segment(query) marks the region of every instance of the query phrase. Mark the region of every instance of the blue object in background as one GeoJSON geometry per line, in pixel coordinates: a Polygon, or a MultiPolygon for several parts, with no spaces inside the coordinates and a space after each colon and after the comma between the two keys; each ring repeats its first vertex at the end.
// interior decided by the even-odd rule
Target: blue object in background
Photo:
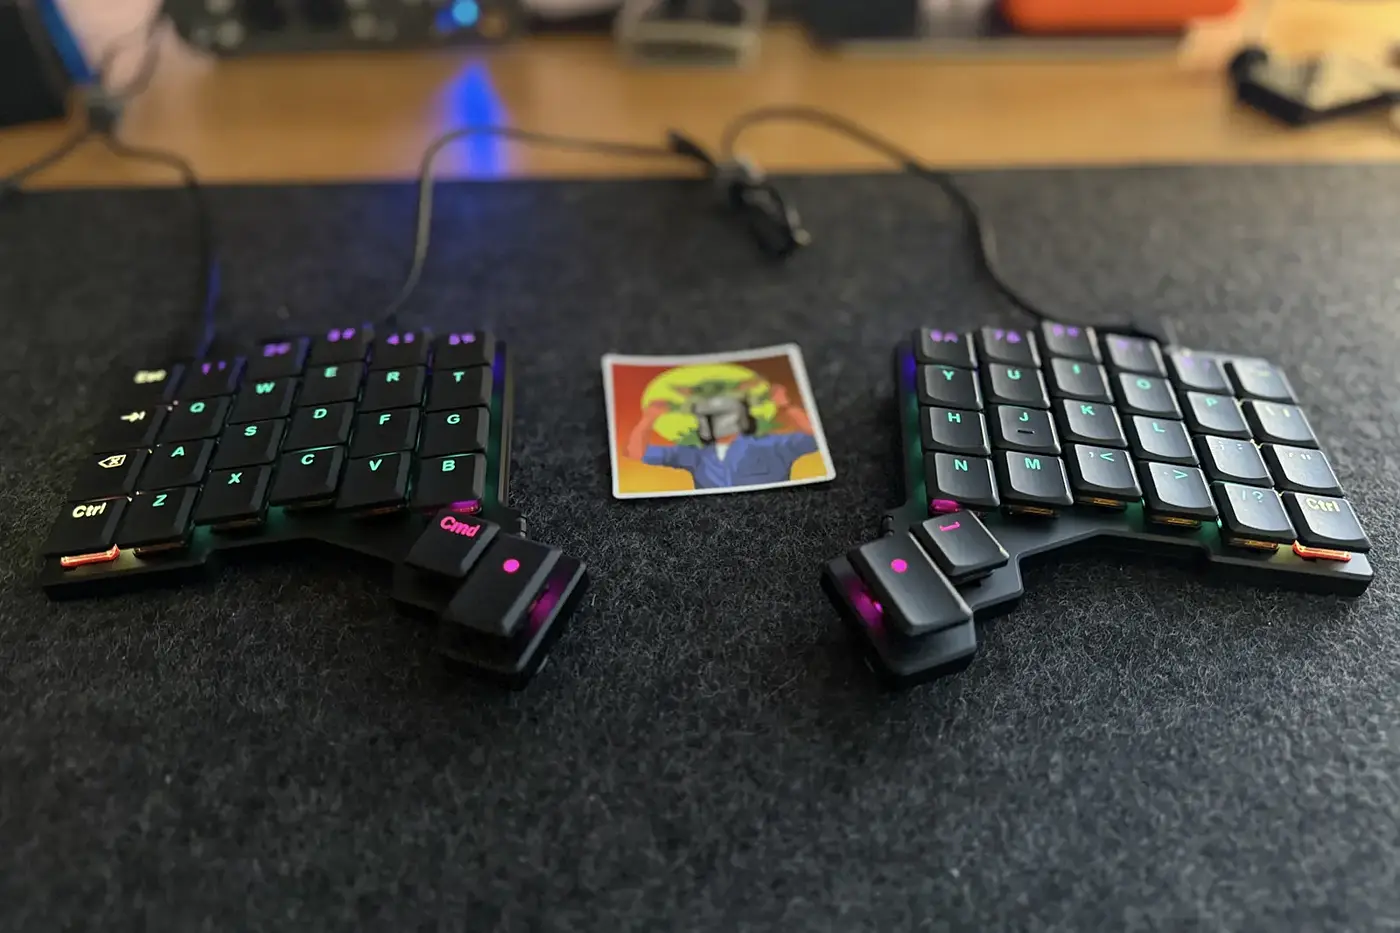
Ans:
{"type": "Polygon", "coordinates": [[[97,76],[90,67],[56,0],[36,0],[35,7],[53,46],[63,63],[64,67],[74,84],[83,84],[95,80],[97,76]]]}

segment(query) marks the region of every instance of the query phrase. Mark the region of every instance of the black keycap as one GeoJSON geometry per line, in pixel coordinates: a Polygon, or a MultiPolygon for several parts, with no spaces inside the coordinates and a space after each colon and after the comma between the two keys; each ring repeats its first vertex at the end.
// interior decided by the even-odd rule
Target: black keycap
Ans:
{"type": "Polygon", "coordinates": [[[1212,436],[1197,437],[1197,445],[1200,455],[1200,462],[1209,480],[1257,486],[1272,486],[1273,484],[1258,447],[1251,441],[1212,436]]]}
{"type": "Polygon", "coordinates": [[[339,328],[333,328],[313,343],[308,359],[308,364],[313,366],[334,363],[363,361],[367,356],[373,336],[373,329],[371,325],[366,324],[339,328]]]}
{"type": "Polygon", "coordinates": [[[179,393],[178,397],[186,400],[233,394],[239,384],[247,362],[243,356],[203,361],[190,364],[179,393]]]}
{"type": "Polygon", "coordinates": [[[1190,439],[1183,424],[1178,421],[1135,416],[1130,420],[1128,431],[1130,448],[1136,458],[1183,465],[1195,465],[1198,461],[1190,439]]]}
{"type": "Polygon", "coordinates": [[[982,327],[976,336],[982,363],[997,362],[1034,368],[1041,364],[1034,334],[1028,332],[991,327],[982,327]]]}
{"type": "Polygon", "coordinates": [[[297,409],[291,420],[283,447],[287,451],[341,445],[348,440],[355,413],[354,404],[346,402],[328,405],[297,409]]]}
{"type": "Polygon", "coordinates": [[[931,502],[954,503],[958,506],[986,511],[996,508],[1001,504],[990,460],[977,457],[937,453],[925,455],[925,475],[927,492],[931,502]]]}
{"type": "Polygon", "coordinates": [[[1049,408],[1049,400],[1044,381],[1039,370],[996,363],[986,364],[982,371],[988,404],[1018,405],[1034,408],[1049,408]]]}
{"type": "Polygon", "coordinates": [[[980,413],[933,407],[921,408],[921,430],[925,449],[945,452],[986,456],[990,455],[989,441],[984,418],[980,413]]]}
{"type": "Polygon", "coordinates": [[[255,379],[250,377],[245,383],[235,403],[229,419],[230,423],[242,423],[288,417],[291,411],[299,380],[289,376],[275,379],[255,379]]]}
{"type": "Polygon", "coordinates": [[[127,374],[117,391],[117,396],[123,404],[138,405],[167,403],[176,397],[184,372],[184,365],[179,363],[139,369],[127,374]]]}
{"type": "Polygon", "coordinates": [[[163,405],[138,409],[120,410],[109,415],[96,431],[97,444],[100,449],[107,450],[148,447],[154,443],[168,411],[163,405]]]}
{"type": "Polygon", "coordinates": [[[420,412],[416,407],[362,414],[356,419],[351,454],[355,457],[413,449],[417,443],[420,412]]]}
{"type": "Polygon", "coordinates": [[[154,448],[139,479],[138,489],[149,490],[196,484],[201,481],[207,469],[215,445],[215,441],[206,439],[165,443],[154,448]]]}
{"type": "Polygon", "coordinates": [[[148,451],[144,449],[135,449],[87,456],[78,470],[73,484],[68,493],[68,498],[74,500],[99,499],[131,494],[136,487],[136,480],[148,456],[148,451]]]}
{"type": "Polygon", "coordinates": [[[280,448],[286,424],[282,419],[245,424],[233,425],[226,428],[220,437],[219,444],[212,463],[214,470],[268,463],[273,462],[280,448]]]}
{"type": "Polygon", "coordinates": [[[393,332],[380,337],[373,343],[370,365],[371,370],[402,368],[407,368],[426,364],[431,346],[431,332],[423,330],[393,332]]]}
{"type": "Polygon", "coordinates": [[[1071,443],[1126,448],[1127,444],[1122,425],[1116,410],[1111,405],[1073,400],[1058,400],[1055,404],[1055,411],[1060,430],[1060,436],[1065,443],[1071,443]]]}
{"type": "Polygon", "coordinates": [[[412,500],[414,508],[442,507],[459,503],[478,501],[482,498],[485,488],[486,461],[484,456],[477,454],[421,460],[412,500]]]}
{"type": "Polygon", "coordinates": [[[1093,362],[1097,362],[1100,358],[1096,334],[1093,328],[1049,322],[1041,322],[1040,329],[1041,345],[1050,356],[1093,362]]]}
{"type": "Polygon", "coordinates": [[[1126,451],[1087,445],[1072,445],[1067,456],[1072,491],[1077,499],[1091,504],[1113,506],[1138,501],[1142,495],[1134,467],[1126,451]]]}
{"type": "Polygon", "coordinates": [[[921,403],[965,410],[982,410],[981,395],[976,375],[973,371],[946,366],[921,366],[918,392],[921,403]]]}
{"type": "Polygon", "coordinates": [[[1192,392],[1185,393],[1185,411],[1188,428],[1194,433],[1246,439],[1250,437],[1250,431],[1235,399],[1229,396],[1192,392]]]}
{"type": "Polygon", "coordinates": [[[449,603],[442,616],[444,623],[459,625],[499,637],[511,636],[526,625],[531,608],[542,593],[560,555],[558,550],[512,535],[497,535],[490,543],[475,569],[449,603]]]}
{"type": "Polygon", "coordinates": [[[914,333],[914,346],[916,357],[920,363],[931,364],[941,364],[970,369],[976,365],[971,336],[937,329],[921,329],[914,333]]]}
{"type": "Polygon", "coordinates": [[[229,412],[230,401],[228,397],[211,397],[202,399],[181,401],[174,404],[170,409],[158,438],[163,442],[199,439],[219,436],[229,412]]]}
{"type": "Polygon", "coordinates": [[[1242,408],[1257,441],[1261,444],[1277,444],[1299,447],[1317,447],[1318,443],[1306,416],[1298,406],[1276,403],[1250,400],[1242,403],[1242,408]]]}
{"type": "Polygon", "coordinates": [[[295,337],[270,340],[259,345],[250,356],[246,368],[246,380],[265,380],[297,375],[303,371],[310,342],[308,337],[295,337]]]}
{"type": "Polygon", "coordinates": [[[853,568],[880,607],[884,617],[905,635],[920,635],[938,631],[971,620],[971,610],[950,582],[908,534],[894,534],[852,550],[847,556],[853,568]]]}
{"type": "Polygon", "coordinates": [[[365,364],[357,362],[322,364],[311,366],[303,379],[301,391],[296,404],[303,407],[357,399],[365,372],[365,364]]]}
{"type": "MultiPolygon", "coordinates": [[[[492,391],[492,370],[486,367],[434,371],[426,408],[431,411],[485,406],[489,404],[492,391]]],[[[971,379],[974,374],[964,370],[956,370],[971,379]]]]}
{"type": "Polygon", "coordinates": [[[1060,451],[1060,443],[1049,413],[1041,410],[1009,406],[999,406],[994,408],[990,419],[993,445],[999,449],[1058,455],[1060,451]]]}
{"type": "Polygon", "coordinates": [[[43,555],[52,557],[75,556],[105,551],[113,545],[114,535],[127,504],[127,498],[119,497],[66,503],[62,508],[43,546],[43,555]]]}
{"type": "Polygon", "coordinates": [[[1349,502],[1345,499],[1290,492],[1285,492],[1282,497],[1300,542],[1307,547],[1341,550],[1362,553],[1370,550],[1371,542],[1361,527],[1349,502]]]}
{"type": "Polygon", "coordinates": [[[421,442],[418,448],[419,454],[424,457],[436,457],[456,453],[485,452],[488,438],[489,412],[484,408],[472,408],[467,410],[430,412],[424,416],[421,442]]]}
{"type": "Polygon", "coordinates": [[[1058,457],[998,450],[994,457],[1000,494],[1004,506],[1052,510],[1056,507],[1073,505],[1064,464],[1058,457]]]}
{"type": "Polygon", "coordinates": [[[222,525],[233,524],[255,524],[263,519],[273,472],[272,466],[251,466],[232,470],[216,471],[210,474],[204,484],[199,503],[194,514],[196,524],[222,525]]]}
{"type": "Polygon", "coordinates": [[[1109,364],[1114,370],[1145,374],[1155,376],[1165,376],[1165,369],[1160,349],[1156,342],[1148,339],[1115,334],[1108,334],[1104,339],[1109,364]]]}
{"type": "Polygon", "coordinates": [[[452,580],[462,579],[469,572],[498,532],[498,525],[466,514],[445,510],[435,516],[411,548],[405,560],[406,564],[424,573],[452,580]]]}
{"type": "Polygon", "coordinates": [[[1195,355],[1187,351],[1176,351],[1169,355],[1172,380],[1182,389],[1218,394],[1232,394],[1232,390],[1218,361],[1213,358],[1195,355]]]}
{"type": "Polygon", "coordinates": [[[1259,360],[1233,360],[1226,363],[1226,369],[1238,395],[1242,397],[1281,402],[1292,402],[1295,398],[1291,385],[1281,371],[1269,364],[1259,360]]]}
{"type": "Polygon", "coordinates": [[[361,411],[374,411],[414,406],[421,404],[427,373],[424,367],[403,368],[372,371],[366,382],[360,407],[361,411]]]}
{"type": "Polygon", "coordinates": [[[349,460],[336,504],[336,509],[353,511],[372,510],[383,510],[401,507],[406,500],[412,463],[411,455],[401,452],[381,454],[367,458],[349,460]]]}
{"type": "Polygon", "coordinates": [[[1117,395],[1122,413],[1178,419],[1182,416],[1175,394],[1170,385],[1164,378],[1124,372],[1117,375],[1115,379],[1117,395]]]}
{"type": "Polygon", "coordinates": [[[1211,485],[1219,510],[1223,536],[1227,543],[1240,544],[1259,542],[1270,544],[1292,544],[1296,537],[1295,532],[1279,496],[1273,489],[1216,481],[1211,485]]]}
{"type": "Polygon", "coordinates": [[[1103,367],[1093,363],[1056,358],[1050,361],[1049,382],[1052,396],[1078,399],[1094,402],[1111,403],[1112,397],[1103,367]]]}
{"type": "Polygon", "coordinates": [[[1217,518],[1217,511],[1201,470],[1193,467],[1153,462],[1142,462],[1140,474],[1148,517],[1155,520],[1171,519],[1173,524],[1197,523],[1217,518]]]}
{"type": "Polygon", "coordinates": [[[177,488],[141,492],[132,497],[116,534],[115,543],[120,547],[150,547],[182,543],[189,535],[191,513],[198,493],[197,487],[188,486],[177,488]]]}
{"type": "Polygon", "coordinates": [[[954,583],[963,583],[978,579],[1009,563],[1009,555],[975,514],[965,510],[934,517],[914,527],[912,531],[915,538],[941,571],[954,583]]]}
{"type": "Polygon", "coordinates": [[[1261,449],[1278,489],[1331,496],[1342,496],[1343,490],[1326,456],[1322,451],[1269,444],[1261,449]]]}
{"type": "Polygon", "coordinates": [[[285,453],[279,460],[270,500],[272,505],[301,505],[328,502],[334,499],[339,483],[345,456],[345,448],[337,446],[285,453]]]}
{"type": "Polygon", "coordinates": [[[484,365],[489,366],[493,361],[495,350],[495,341],[491,334],[479,332],[455,332],[438,336],[433,342],[433,366],[435,370],[472,367],[484,365]]]}

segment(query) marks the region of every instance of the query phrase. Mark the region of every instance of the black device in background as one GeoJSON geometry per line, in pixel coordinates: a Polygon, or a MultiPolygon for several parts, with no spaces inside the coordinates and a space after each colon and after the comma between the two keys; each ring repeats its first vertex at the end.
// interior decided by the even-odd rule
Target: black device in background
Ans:
{"type": "Polygon", "coordinates": [[[1387,108],[1400,102],[1400,78],[1393,71],[1348,57],[1327,55],[1300,61],[1281,60],[1259,47],[1249,47],[1236,54],[1229,67],[1229,75],[1240,103],[1294,126],[1309,125],[1323,120],[1387,108]]]}
{"type": "Polygon", "coordinates": [[[81,58],[74,59],[76,50],[52,0],[0,0],[0,127],[63,117],[66,112],[68,95],[78,76],[73,73],[75,68],[82,69],[81,58]]]}

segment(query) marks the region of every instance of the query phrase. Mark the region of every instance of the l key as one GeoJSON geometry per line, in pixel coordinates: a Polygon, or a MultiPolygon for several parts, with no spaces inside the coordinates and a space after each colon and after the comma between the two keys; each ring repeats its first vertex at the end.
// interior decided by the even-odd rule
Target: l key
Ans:
{"type": "Polygon", "coordinates": [[[879,603],[882,613],[903,635],[922,635],[971,621],[972,611],[945,576],[941,573],[908,534],[895,534],[863,546],[849,553],[851,564],[879,603]]]}

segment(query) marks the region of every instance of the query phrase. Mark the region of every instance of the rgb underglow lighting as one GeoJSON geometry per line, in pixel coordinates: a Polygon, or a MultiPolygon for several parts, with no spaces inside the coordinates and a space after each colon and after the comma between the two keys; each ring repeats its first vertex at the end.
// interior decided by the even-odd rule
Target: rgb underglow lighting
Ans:
{"type": "Polygon", "coordinates": [[[908,564],[905,560],[898,558],[891,561],[890,566],[895,573],[902,574],[906,572],[908,568],[908,564]]]}
{"type": "Polygon", "coordinates": [[[509,558],[503,563],[502,568],[505,573],[510,574],[517,572],[520,567],[520,563],[517,559],[509,558]]]}

